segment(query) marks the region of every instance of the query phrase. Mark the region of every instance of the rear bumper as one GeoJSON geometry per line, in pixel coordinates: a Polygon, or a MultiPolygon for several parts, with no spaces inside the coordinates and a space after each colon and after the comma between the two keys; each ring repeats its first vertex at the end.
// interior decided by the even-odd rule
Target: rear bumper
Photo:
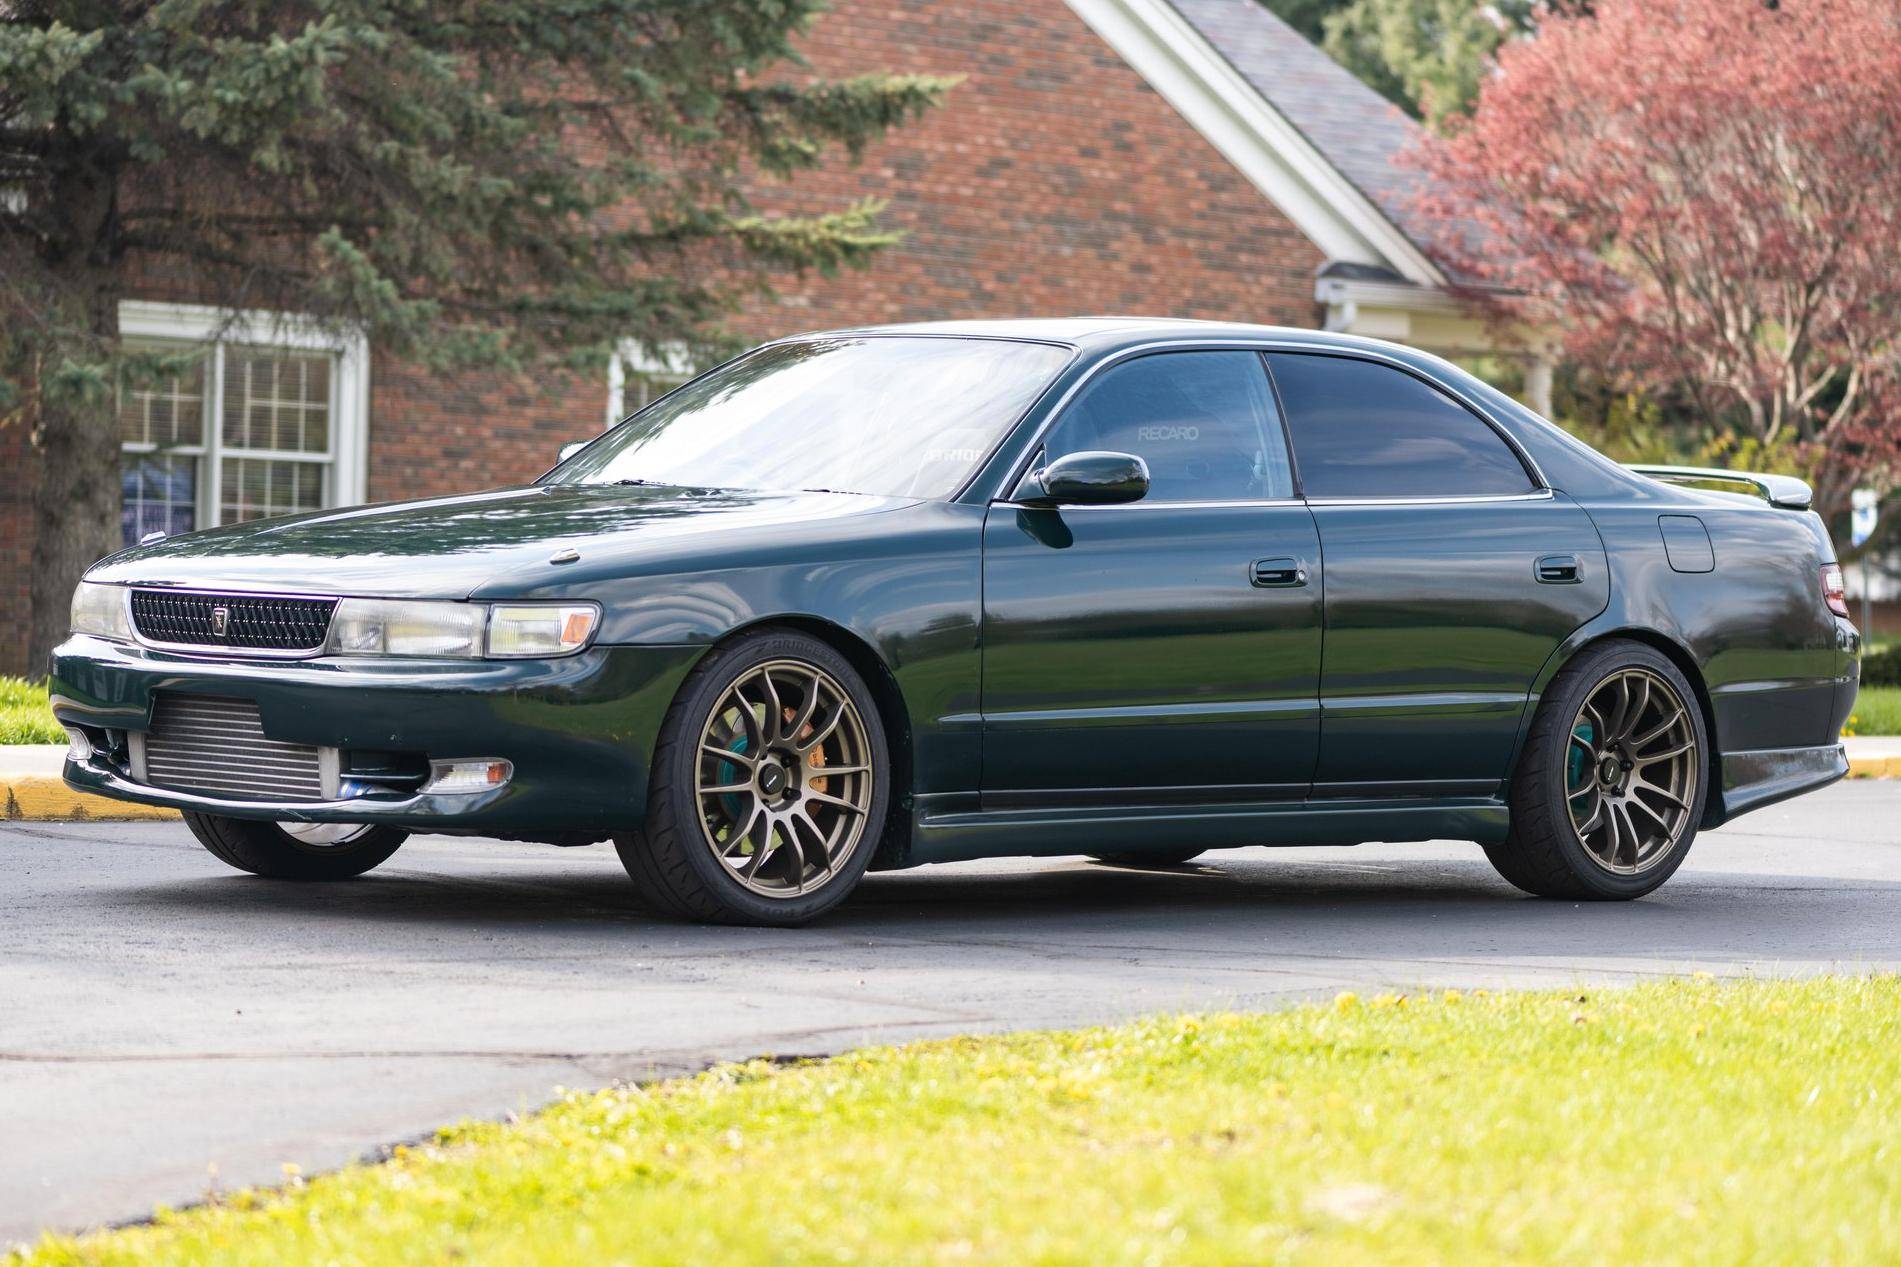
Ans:
{"type": "Polygon", "coordinates": [[[644,814],[650,754],[671,698],[705,648],[696,646],[598,647],[576,656],[551,660],[383,663],[339,658],[289,662],[209,661],[79,636],[55,650],[51,685],[54,713],[63,723],[81,728],[101,751],[84,761],[67,759],[62,776],[75,789],[124,800],[242,818],[286,821],[383,823],[418,830],[453,829],[502,834],[609,832],[638,822],[644,814]],[[506,786],[472,794],[381,794],[341,800],[265,801],[159,787],[134,780],[128,765],[109,756],[125,733],[148,730],[156,691],[253,699],[268,739],[341,750],[412,753],[439,760],[503,759],[515,767],[506,786]]]}
{"type": "Polygon", "coordinates": [[[1712,809],[1720,807],[1719,813],[1706,814],[1704,826],[1715,826],[1738,815],[1830,784],[1846,776],[1850,767],[1844,747],[1840,743],[1814,747],[1768,749],[1727,753],[1721,759],[1721,796],[1712,798],[1712,809]]]}

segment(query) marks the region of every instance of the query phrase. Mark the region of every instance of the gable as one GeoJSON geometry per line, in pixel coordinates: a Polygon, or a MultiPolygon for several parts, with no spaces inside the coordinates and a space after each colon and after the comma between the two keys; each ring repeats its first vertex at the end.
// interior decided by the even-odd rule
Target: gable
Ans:
{"type": "Polygon", "coordinates": [[[1385,271],[1395,279],[1433,288],[1446,284],[1445,275],[1401,225],[1412,184],[1389,160],[1410,134],[1404,117],[1254,0],[1065,0],[1073,9],[1316,245],[1330,261],[1385,271]],[[1277,104],[1263,86],[1271,86],[1292,110],[1277,104]],[[1280,42],[1283,31],[1299,48],[1280,42]]]}

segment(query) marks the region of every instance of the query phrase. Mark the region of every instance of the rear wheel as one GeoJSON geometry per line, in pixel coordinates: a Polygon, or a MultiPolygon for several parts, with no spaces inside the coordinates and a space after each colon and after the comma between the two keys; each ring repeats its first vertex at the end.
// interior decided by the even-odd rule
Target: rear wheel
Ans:
{"type": "Polygon", "coordinates": [[[363,874],[384,862],[403,844],[409,834],[397,828],[351,824],[312,824],[259,822],[188,812],[183,815],[188,828],[210,853],[234,868],[271,878],[301,880],[341,880],[363,874]]]}
{"type": "Polygon", "coordinates": [[[1162,868],[1182,865],[1200,856],[1206,851],[1200,848],[1184,849],[1146,853],[1117,853],[1092,855],[1092,860],[1103,865],[1132,868],[1162,868]]]}
{"type": "Polygon", "coordinates": [[[887,746],[879,715],[864,680],[840,654],[816,638],[788,631],[759,631],[717,649],[687,678],[664,723],[653,761],[647,818],[641,833],[616,836],[615,845],[633,882],[648,904],[665,913],[714,922],[788,926],[805,923],[840,903],[861,878],[882,834],[889,791],[887,746]]]}
{"type": "Polygon", "coordinates": [[[1702,713],[1691,685],[1669,659],[1649,646],[1618,639],[1590,649],[1558,674],[1545,692],[1512,784],[1510,837],[1485,851],[1502,877],[1534,895],[1577,900],[1623,900],[1642,896],[1665,882],[1686,857],[1704,813],[1709,745],[1702,713]]]}

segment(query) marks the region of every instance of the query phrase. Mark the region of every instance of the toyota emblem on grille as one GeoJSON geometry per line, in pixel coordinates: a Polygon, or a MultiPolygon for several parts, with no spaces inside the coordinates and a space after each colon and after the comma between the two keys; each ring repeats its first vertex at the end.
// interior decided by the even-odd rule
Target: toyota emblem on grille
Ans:
{"type": "Polygon", "coordinates": [[[212,632],[214,636],[223,637],[227,632],[229,621],[229,609],[224,606],[213,606],[211,613],[212,632]]]}

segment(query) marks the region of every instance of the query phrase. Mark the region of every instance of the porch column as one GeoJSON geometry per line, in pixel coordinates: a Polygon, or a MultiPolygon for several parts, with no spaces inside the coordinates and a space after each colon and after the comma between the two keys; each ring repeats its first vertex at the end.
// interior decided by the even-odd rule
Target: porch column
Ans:
{"type": "Polygon", "coordinates": [[[1538,353],[1533,356],[1527,365],[1524,383],[1526,402],[1531,409],[1548,419],[1552,412],[1552,395],[1555,360],[1549,353],[1538,353]]]}

